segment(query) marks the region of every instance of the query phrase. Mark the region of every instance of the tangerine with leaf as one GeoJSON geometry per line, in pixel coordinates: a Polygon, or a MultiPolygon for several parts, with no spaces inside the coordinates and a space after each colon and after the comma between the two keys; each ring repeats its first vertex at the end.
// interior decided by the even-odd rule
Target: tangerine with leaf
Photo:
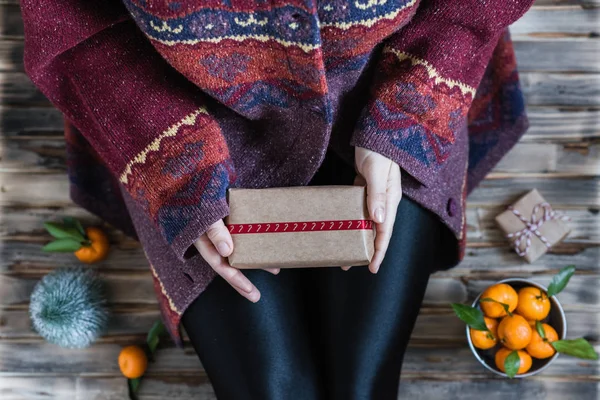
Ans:
{"type": "Polygon", "coordinates": [[[485,316],[492,318],[498,318],[506,316],[510,312],[514,311],[518,304],[518,295],[512,286],[505,283],[499,283],[489,287],[482,293],[481,297],[480,306],[485,316]],[[508,313],[504,306],[505,304],[508,311],[508,313]]]}
{"type": "Polygon", "coordinates": [[[474,346],[477,348],[485,350],[492,348],[497,344],[497,331],[498,321],[495,319],[484,317],[485,324],[487,328],[487,331],[480,330],[472,328],[469,328],[470,336],[474,346]]]}
{"type": "Polygon", "coordinates": [[[525,287],[519,290],[518,295],[518,304],[516,308],[516,312],[527,320],[540,321],[544,320],[549,314],[551,307],[550,299],[549,298],[545,291],[537,287],[529,286],[530,287],[525,287]]]}
{"type": "Polygon", "coordinates": [[[526,350],[532,357],[539,359],[545,359],[553,356],[557,352],[551,344],[559,339],[557,332],[553,327],[547,324],[543,324],[538,321],[535,328],[532,333],[532,337],[530,343],[527,345],[526,350]]]}
{"type": "Polygon", "coordinates": [[[497,368],[511,377],[514,376],[507,368],[507,358],[514,352],[518,353],[518,368],[516,372],[517,375],[525,373],[529,371],[532,365],[532,359],[530,355],[525,351],[521,350],[513,350],[503,347],[496,352],[495,357],[495,363],[497,368]]]}
{"type": "Polygon", "coordinates": [[[43,247],[43,251],[54,252],[73,252],[81,262],[90,264],[101,261],[107,256],[109,249],[109,241],[106,235],[100,228],[94,227],[89,227],[85,229],[77,219],[69,217],[63,218],[63,223],[47,222],[44,225],[47,231],[56,239],[43,247]]]}

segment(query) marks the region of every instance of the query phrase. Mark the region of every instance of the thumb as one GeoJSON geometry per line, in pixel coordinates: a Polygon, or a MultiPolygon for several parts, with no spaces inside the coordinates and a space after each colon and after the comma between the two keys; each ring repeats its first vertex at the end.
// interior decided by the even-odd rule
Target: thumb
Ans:
{"type": "Polygon", "coordinates": [[[386,212],[387,188],[387,179],[389,172],[389,167],[388,163],[369,162],[370,160],[364,163],[365,164],[362,172],[367,184],[367,205],[370,217],[377,223],[383,223],[385,218],[386,212]]]}

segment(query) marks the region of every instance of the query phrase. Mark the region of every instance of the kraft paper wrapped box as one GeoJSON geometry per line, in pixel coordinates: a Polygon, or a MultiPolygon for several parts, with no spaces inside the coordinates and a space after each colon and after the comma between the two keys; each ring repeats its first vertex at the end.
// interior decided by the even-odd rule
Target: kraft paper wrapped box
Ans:
{"type": "Polygon", "coordinates": [[[307,186],[297,187],[254,189],[229,189],[228,194],[230,213],[225,222],[233,238],[234,250],[228,259],[231,266],[241,269],[262,268],[282,268],[368,265],[374,253],[374,224],[369,218],[366,203],[366,188],[357,186],[307,186]]]}
{"type": "Polygon", "coordinates": [[[496,221],[506,236],[511,242],[516,252],[531,264],[549,250],[548,249],[563,240],[571,232],[567,222],[569,218],[561,213],[554,211],[537,190],[533,189],[502,213],[496,217],[496,221]]]}

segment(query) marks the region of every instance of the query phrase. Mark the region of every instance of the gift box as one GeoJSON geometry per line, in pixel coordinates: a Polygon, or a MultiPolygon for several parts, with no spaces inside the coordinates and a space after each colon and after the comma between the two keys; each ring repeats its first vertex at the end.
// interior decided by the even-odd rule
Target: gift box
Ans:
{"type": "Polygon", "coordinates": [[[366,188],[357,186],[308,186],[296,187],[256,189],[228,189],[230,215],[224,220],[233,238],[234,250],[228,259],[231,266],[238,268],[278,268],[368,265],[374,253],[374,224],[369,220],[366,202],[366,188]]]}
{"type": "Polygon", "coordinates": [[[569,234],[570,230],[567,224],[568,217],[553,210],[550,204],[546,202],[539,192],[535,189],[522,197],[505,211],[496,217],[496,221],[506,236],[511,242],[516,252],[528,262],[532,263],[545,253],[553,246],[561,241],[569,234]]]}

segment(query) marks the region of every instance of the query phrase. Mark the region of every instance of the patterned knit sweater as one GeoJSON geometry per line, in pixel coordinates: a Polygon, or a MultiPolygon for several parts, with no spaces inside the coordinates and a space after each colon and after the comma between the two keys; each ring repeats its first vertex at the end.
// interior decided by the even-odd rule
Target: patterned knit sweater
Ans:
{"type": "Polygon", "coordinates": [[[508,27],[529,8],[533,0],[348,0],[102,0],[21,0],[25,30],[25,68],[32,81],[65,115],[73,200],[140,239],[149,260],[163,314],[174,336],[182,313],[215,276],[211,269],[193,250],[192,244],[211,224],[227,215],[226,188],[307,185],[329,149],[352,164],[354,145],[368,148],[395,160],[403,170],[403,193],[437,214],[454,233],[464,250],[466,195],[521,136],[527,125],[508,27]]]}

